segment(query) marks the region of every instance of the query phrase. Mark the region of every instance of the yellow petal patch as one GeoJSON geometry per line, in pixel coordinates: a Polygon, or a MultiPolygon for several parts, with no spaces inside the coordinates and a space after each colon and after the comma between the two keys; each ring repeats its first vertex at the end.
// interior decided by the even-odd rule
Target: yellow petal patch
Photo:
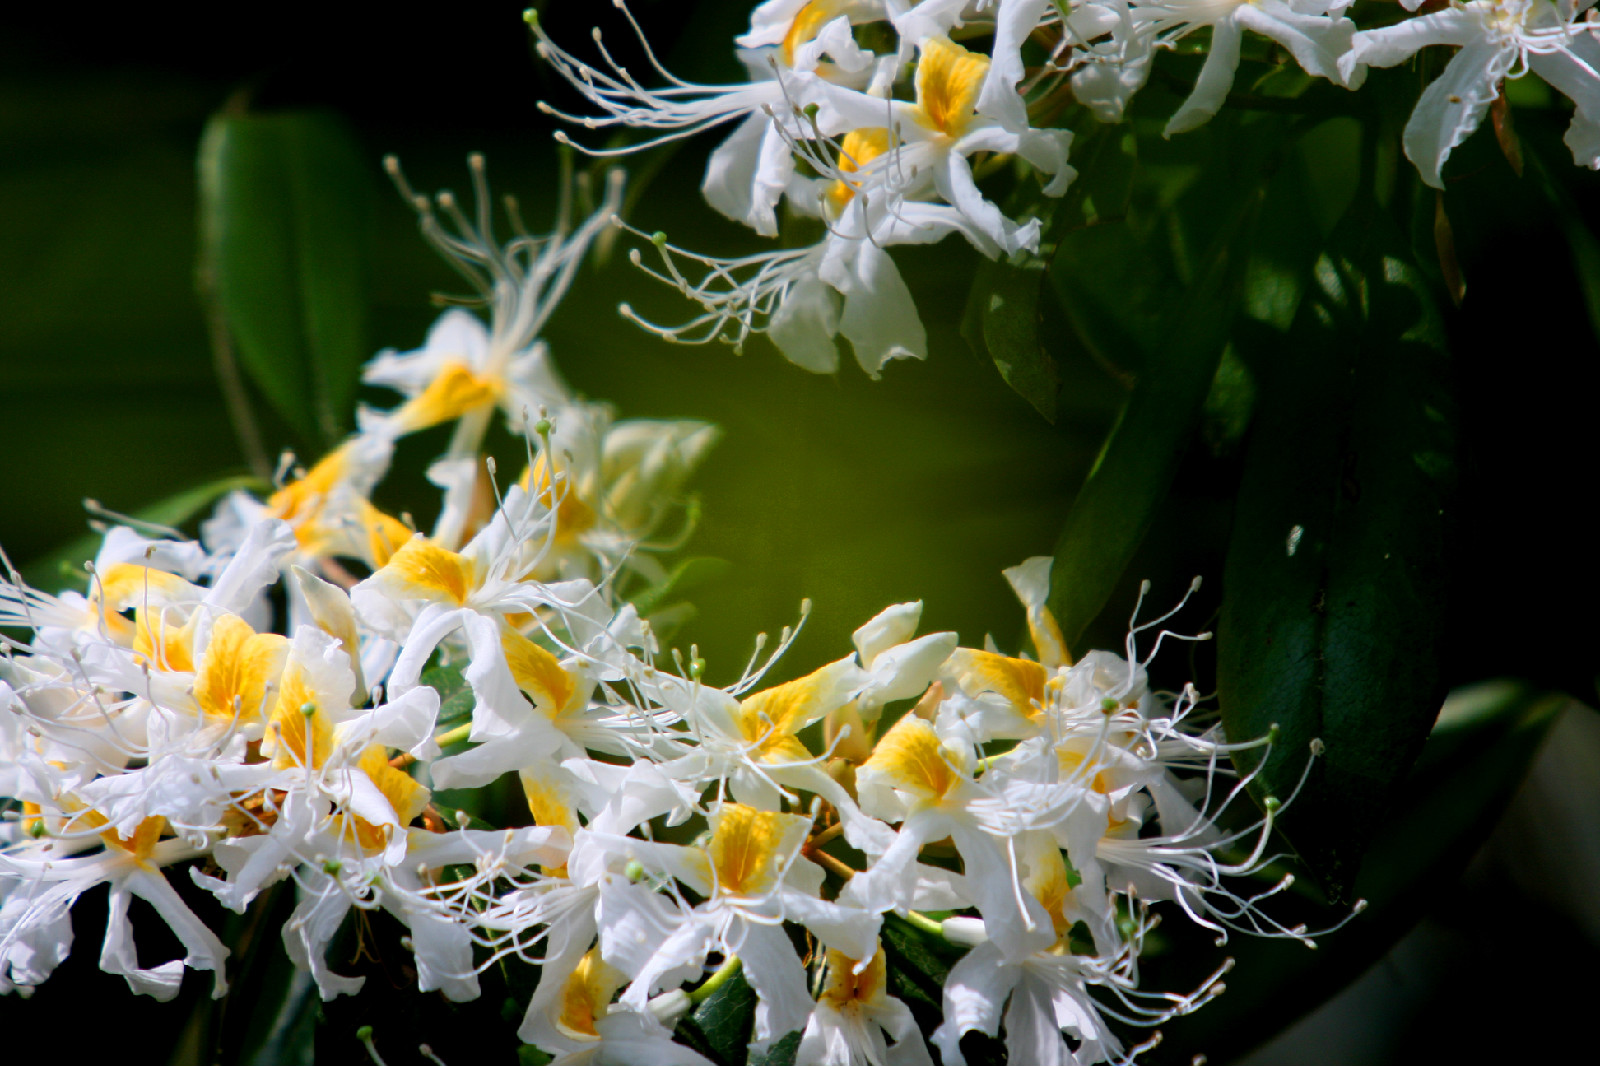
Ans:
{"type": "Polygon", "coordinates": [[[536,496],[539,503],[554,512],[556,517],[555,539],[560,543],[569,542],[583,532],[593,527],[596,521],[595,511],[579,497],[571,474],[557,467],[553,479],[546,453],[541,453],[536,457],[532,466],[525,472],[522,482],[525,489],[536,496]]]}
{"type": "Polygon", "coordinates": [[[952,761],[933,727],[923,719],[908,714],[900,718],[891,729],[880,738],[871,756],[857,774],[874,773],[882,775],[894,787],[925,799],[942,799],[962,781],[962,775],[952,761]]]}
{"type": "Polygon", "coordinates": [[[923,42],[915,75],[916,107],[913,114],[922,125],[951,137],[959,137],[973,116],[976,101],[989,66],[989,57],[968,50],[944,37],[936,35],[923,42]]]}
{"type": "Polygon", "coordinates": [[[185,591],[193,588],[187,581],[173,574],[132,563],[116,563],[98,572],[91,584],[89,600],[99,612],[107,634],[125,646],[135,639],[135,626],[119,612],[132,607],[144,608],[182,597],[185,591]]]}
{"type": "Polygon", "coordinates": [[[503,630],[501,640],[509,668],[520,689],[527,694],[542,713],[551,718],[560,716],[572,698],[576,687],[574,680],[562,667],[554,655],[530,639],[512,630],[503,630]]]}
{"type": "Polygon", "coordinates": [[[799,48],[811,42],[822,27],[838,15],[844,6],[841,0],[810,0],[796,14],[782,43],[782,50],[785,66],[793,67],[795,53],[799,48]]]}
{"type": "Polygon", "coordinates": [[[268,498],[268,506],[273,516],[292,522],[314,518],[322,504],[333,490],[346,476],[355,444],[352,439],[344,443],[317,462],[305,476],[284,486],[268,498]]]}
{"type": "Polygon", "coordinates": [[[597,947],[585,954],[563,986],[561,1012],[556,1024],[564,1034],[577,1039],[599,1039],[595,1022],[605,1015],[614,994],[626,980],[626,976],[601,958],[597,947]]]}
{"type": "Polygon", "coordinates": [[[427,599],[463,605],[476,586],[474,567],[470,560],[435,544],[421,536],[413,536],[394,554],[380,572],[398,580],[404,590],[427,599]]]}
{"type": "Polygon", "coordinates": [[[361,522],[366,536],[370,562],[376,569],[385,566],[396,552],[412,538],[413,531],[399,520],[386,514],[368,502],[363,501],[361,507],[361,522]]]}
{"type": "Polygon", "coordinates": [[[180,626],[168,622],[168,612],[159,608],[148,610],[141,609],[137,612],[132,647],[141,662],[158,671],[171,672],[192,672],[194,668],[192,645],[195,617],[180,626]]]}
{"type": "Polygon", "coordinates": [[[464,363],[452,361],[446,363],[435,378],[423,392],[406,403],[398,413],[397,420],[402,432],[412,432],[444,422],[456,420],[466,414],[496,402],[503,392],[503,385],[496,379],[476,376],[464,363]]]}
{"type": "Polygon", "coordinates": [[[263,713],[269,687],[276,682],[288,652],[288,639],[278,634],[258,634],[241,618],[230,614],[219,617],[213,625],[210,640],[200,662],[194,686],[195,701],[208,716],[231,719],[237,714],[241,722],[257,720],[263,713]]]}
{"type": "MultiPolygon", "coordinates": [[[[394,808],[400,825],[405,826],[421,814],[428,804],[431,793],[402,770],[397,769],[390,764],[386,749],[381,745],[373,744],[365,750],[358,762],[358,768],[363,771],[394,808]]],[[[368,853],[380,850],[389,843],[385,826],[374,826],[358,815],[352,817],[354,837],[368,853]]]]}
{"type": "Polygon", "coordinates": [[[882,1002],[886,993],[886,961],[884,951],[880,948],[865,968],[858,974],[854,972],[857,961],[834,949],[827,949],[827,966],[825,984],[818,999],[840,1010],[855,1007],[866,1007],[882,1002]]]}
{"type": "Polygon", "coordinates": [[[1039,663],[975,649],[957,648],[948,661],[948,665],[961,689],[968,697],[985,693],[995,693],[1006,699],[1021,716],[1035,717],[1043,705],[1047,672],[1039,663]]]}
{"type": "Polygon", "coordinates": [[[329,715],[332,709],[319,707],[317,694],[311,687],[302,667],[292,662],[284,669],[277,701],[268,724],[277,739],[272,752],[273,765],[280,769],[305,766],[320,770],[333,746],[333,730],[329,715]]]}
{"type": "MultiPolygon", "coordinates": [[[[891,145],[890,132],[887,128],[862,128],[848,133],[842,140],[838,162],[838,170],[844,174],[855,173],[886,152],[891,145]]],[[[841,211],[854,196],[859,183],[842,178],[832,183],[827,192],[828,200],[836,212],[841,211]]]]}
{"type": "Polygon", "coordinates": [[[761,811],[737,803],[724,803],[713,817],[712,834],[705,850],[718,889],[722,894],[743,897],[761,897],[775,886],[782,865],[803,840],[811,824],[804,816],[761,811]]]}
{"type": "MultiPolygon", "coordinates": [[[[808,675],[757,693],[740,702],[737,720],[741,734],[764,757],[782,747],[791,753],[795,743],[788,743],[799,730],[835,708],[831,697],[837,688],[832,676],[832,667],[824,667],[808,675]]],[[[810,755],[801,744],[799,759],[809,759],[810,755]]]]}
{"type": "Polygon", "coordinates": [[[1058,748],[1058,758],[1060,767],[1066,774],[1080,778],[1087,778],[1086,787],[1100,794],[1109,794],[1112,787],[1104,771],[1096,769],[1097,763],[1085,769],[1086,754],[1082,752],[1068,748],[1058,748]]]}
{"type": "MultiPolygon", "coordinates": [[[[147,868],[154,848],[167,828],[166,818],[159,816],[151,816],[142,820],[131,837],[125,837],[114,829],[105,827],[99,834],[107,847],[125,853],[147,868]]],[[[93,808],[81,808],[63,828],[66,834],[99,828],[108,824],[106,817],[93,808]]],[[[79,803],[64,796],[62,806],[69,809],[79,803]]]]}
{"type": "Polygon", "coordinates": [[[525,770],[519,774],[530,813],[537,826],[565,828],[572,835],[580,828],[577,814],[556,779],[544,778],[525,770]]]}
{"type": "Polygon", "coordinates": [[[1056,847],[1040,848],[1034,858],[1034,868],[1022,885],[1039,901],[1050,916],[1058,939],[1067,936],[1073,923],[1067,920],[1065,913],[1072,891],[1061,853],[1056,847]]]}

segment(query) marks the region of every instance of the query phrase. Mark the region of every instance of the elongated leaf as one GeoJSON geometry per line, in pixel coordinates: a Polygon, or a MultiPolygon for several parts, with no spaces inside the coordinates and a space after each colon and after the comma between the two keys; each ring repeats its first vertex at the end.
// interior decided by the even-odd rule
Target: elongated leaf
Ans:
{"type": "Polygon", "coordinates": [[[1025,399],[1049,422],[1055,422],[1062,377],[1052,356],[1041,344],[1039,324],[1039,289],[1045,276],[1045,261],[1026,255],[1020,262],[984,264],[989,275],[986,294],[979,312],[983,342],[1002,377],[1010,387],[1025,399]]]}
{"type": "MultiPolygon", "coordinates": [[[[266,487],[260,480],[249,476],[230,476],[188,489],[133,512],[129,517],[143,523],[165,527],[175,527],[194,517],[216,500],[229,492],[240,489],[261,490],[266,487]]],[[[66,577],[74,587],[82,584],[84,563],[96,555],[102,539],[99,533],[90,533],[75,539],[65,546],[41,558],[32,560],[20,567],[23,578],[31,585],[49,591],[59,586],[66,577]]]]}
{"type": "Polygon", "coordinates": [[[1302,305],[1288,343],[1264,369],[1260,422],[1251,441],[1226,566],[1219,640],[1219,698],[1228,735],[1239,740],[1264,735],[1275,724],[1282,733],[1255,785],[1256,796],[1288,797],[1300,782],[1314,739],[1325,747],[1282,826],[1289,840],[1337,899],[1346,895],[1365,846],[1430,728],[1442,694],[1437,653],[1445,607],[1446,505],[1455,472],[1451,411],[1438,315],[1425,284],[1399,252],[1404,245],[1371,204],[1362,202],[1350,211],[1315,270],[1315,284],[1302,305]]]}
{"type": "MultiPolygon", "coordinates": [[[[1292,940],[1238,937],[1227,948],[1238,963],[1228,977],[1228,993],[1196,1013],[1163,1026],[1165,1042],[1149,1059],[1151,1065],[1188,1063],[1199,1053],[1214,1061],[1228,1061],[1265,1042],[1329,998],[1383,956],[1439,898],[1440,891],[1458,877],[1516,791],[1551,724],[1572,701],[1512,681],[1487,682],[1452,694],[1373,843],[1354,890],[1369,906],[1345,928],[1318,940],[1315,952],[1292,940]]],[[[1311,906],[1301,897],[1284,893],[1267,905],[1273,916],[1288,925],[1305,920],[1314,931],[1343,917],[1340,912],[1311,906]]],[[[1195,974],[1162,973],[1159,961],[1144,973],[1149,986],[1180,987],[1197,979],[1195,974]]]]}
{"type": "Polygon", "coordinates": [[[697,556],[682,560],[677,564],[665,579],[633,596],[631,601],[641,615],[648,616],[666,606],[670,599],[706,582],[718,579],[730,571],[732,565],[724,559],[707,556],[697,556]]]}
{"type": "Polygon", "coordinates": [[[1072,507],[1056,547],[1049,603],[1070,647],[1106,603],[1143,536],[1156,509],[1165,496],[1198,421],[1228,337],[1249,240],[1246,232],[1260,198],[1252,194],[1242,197],[1209,252],[1196,283],[1163,321],[1159,342],[1149,349],[1136,387],[1072,507]]]}
{"type": "Polygon", "coordinates": [[[308,112],[259,115],[223,113],[210,120],[203,139],[199,163],[202,204],[201,288],[220,312],[245,372],[273,407],[306,440],[326,447],[336,441],[350,416],[365,346],[366,286],[365,237],[370,209],[370,180],[359,151],[336,119],[308,112]]]}

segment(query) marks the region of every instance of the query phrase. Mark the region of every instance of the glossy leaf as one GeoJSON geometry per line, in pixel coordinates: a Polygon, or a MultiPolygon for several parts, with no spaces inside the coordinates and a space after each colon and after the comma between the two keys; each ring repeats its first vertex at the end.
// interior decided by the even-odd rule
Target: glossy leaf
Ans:
{"type": "Polygon", "coordinates": [[[1426,284],[1401,255],[1402,243],[1369,203],[1351,209],[1321,260],[1286,345],[1262,369],[1260,416],[1249,447],[1226,564],[1218,652],[1219,701],[1228,735],[1240,741],[1279,727],[1281,736],[1254,787],[1257,798],[1291,796],[1300,781],[1314,740],[1325,747],[1281,826],[1287,837],[1336,898],[1346,895],[1366,843],[1387,813],[1395,784],[1404,776],[1430,728],[1442,694],[1437,654],[1445,610],[1446,507],[1455,472],[1451,402],[1444,382],[1445,360],[1438,316],[1426,284]]]}
{"type": "Polygon", "coordinates": [[[679,1023],[676,1034],[690,1046],[723,1066],[745,1066],[749,1057],[757,996],[740,969],[727,978],[679,1023]]]}
{"type": "Polygon", "coordinates": [[[986,264],[980,272],[983,294],[978,312],[983,343],[1004,381],[1050,422],[1055,422],[1062,376],[1052,356],[1041,344],[1039,314],[1040,287],[1045,275],[1045,262],[1028,254],[1016,262],[986,264]]]}
{"type": "Polygon", "coordinates": [[[1137,385],[1071,509],[1055,550],[1049,604],[1070,647],[1105,605],[1166,494],[1200,418],[1227,340],[1245,259],[1249,226],[1260,198],[1251,193],[1240,198],[1233,215],[1212,246],[1197,281],[1161,322],[1160,341],[1149,346],[1137,385]]]}
{"type": "MultiPolygon", "coordinates": [[[[140,523],[169,528],[178,526],[193,518],[223,495],[236,490],[260,490],[265,487],[260,480],[249,476],[233,476],[220,479],[182,491],[132,513],[128,517],[140,523]]],[[[20,568],[24,580],[40,589],[51,592],[65,583],[75,588],[83,584],[83,565],[98,552],[103,537],[98,533],[89,533],[75,539],[65,546],[41,558],[32,560],[20,568]]]]}
{"type": "Polygon", "coordinates": [[[240,365],[274,409],[304,440],[327,447],[339,439],[353,405],[361,363],[366,357],[366,235],[370,205],[370,179],[358,148],[335,118],[317,113],[249,114],[222,113],[208,123],[200,152],[201,223],[201,286],[233,340],[240,365]]]}

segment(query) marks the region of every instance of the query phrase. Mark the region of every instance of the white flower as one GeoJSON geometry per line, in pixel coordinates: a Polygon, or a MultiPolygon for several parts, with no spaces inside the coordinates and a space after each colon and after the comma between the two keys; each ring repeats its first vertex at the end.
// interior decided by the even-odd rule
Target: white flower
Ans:
{"type": "Polygon", "coordinates": [[[1352,51],[1340,62],[1343,70],[1361,63],[1376,67],[1396,66],[1427,45],[1441,44],[1461,47],[1442,73],[1423,92],[1404,130],[1403,147],[1427,184],[1443,189],[1441,169],[1450,152],[1476,128],[1508,78],[1519,78],[1531,70],[1570,98],[1578,108],[1565,138],[1579,164],[1600,169],[1600,139],[1594,130],[1600,121],[1600,45],[1593,22],[1578,22],[1577,14],[1594,1],[1556,5],[1547,0],[1472,0],[1390,26],[1356,34],[1352,51]]]}

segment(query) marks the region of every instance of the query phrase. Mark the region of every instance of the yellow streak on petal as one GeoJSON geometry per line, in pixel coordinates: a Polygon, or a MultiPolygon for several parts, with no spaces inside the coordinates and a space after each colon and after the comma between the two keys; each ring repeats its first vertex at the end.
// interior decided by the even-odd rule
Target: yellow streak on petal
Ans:
{"type": "Polygon", "coordinates": [[[396,415],[401,432],[412,432],[447,421],[452,421],[497,401],[504,391],[503,383],[494,378],[480,377],[458,360],[445,363],[439,373],[423,392],[406,403],[396,415]]]}
{"type": "Polygon", "coordinates": [[[572,475],[556,466],[553,481],[547,456],[542,452],[523,476],[522,483],[527,491],[534,494],[541,505],[555,512],[556,520],[555,540],[559,543],[568,543],[596,524],[596,512],[578,496],[572,475]]]}
{"type": "Polygon", "coordinates": [[[195,699],[204,714],[231,720],[237,712],[241,723],[258,720],[264,711],[268,689],[276,680],[284,665],[289,645],[287,638],[276,634],[257,634],[247,622],[235,615],[220,616],[213,625],[210,640],[201,658],[194,686],[195,699]]]}
{"type": "Polygon", "coordinates": [[[961,782],[962,776],[951,760],[933,727],[923,719],[908,714],[900,718],[891,729],[880,738],[871,756],[857,774],[874,773],[882,775],[895,787],[925,799],[942,799],[961,782]]]}
{"type": "Polygon", "coordinates": [[[796,14],[782,42],[782,52],[785,66],[793,67],[795,52],[801,47],[811,42],[820,30],[839,13],[843,6],[840,0],[810,0],[796,14]]]}
{"type": "Polygon", "coordinates": [[[880,948],[866,967],[858,974],[853,971],[857,961],[830,947],[826,952],[827,966],[825,984],[818,999],[838,1009],[870,1007],[883,1001],[886,994],[886,960],[884,951],[880,948]]]}
{"type": "Polygon", "coordinates": [[[436,601],[443,599],[460,606],[464,604],[476,585],[476,577],[473,564],[470,560],[435,544],[422,536],[413,536],[391,557],[381,572],[398,579],[402,586],[414,593],[436,601]]]}
{"type": "Polygon", "coordinates": [[[597,947],[585,954],[568,978],[562,990],[561,1013],[556,1022],[557,1027],[566,1035],[575,1039],[586,1040],[599,1039],[595,1022],[606,1014],[613,995],[626,980],[626,976],[601,958],[597,947]]]}
{"type": "Polygon", "coordinates": [[[576,682],[563,668],[554,655],[527,637],[509,629],[502,631],[501,642],[509,668],[519,688],[529,695],[540,712],[553,719],[560,716],[572,698],[576,688],[576,682]]]}
{"type": "MultiPolygon", "coordinates": [[[[797,732],[834,708],[822,705],[822,697],[837,690],[828,666],[808,675],[762,691],[741,701],[737,721],[742,737],[756,747],[758,753],[765,757],[781,748],[791,752],[795,744],[789,743],[797,732]]],[[[809,759],[810,755],[801,744],[799,759],[809,759]]]]}
{"type": "MultiPolygon", "coordinates": [[[[127,854],[143,867],[149,868],[152,851],[167,827],[166,819],[161,816],[151,816],[142,820],[131,837],[124,837],[114,829],[106,828],[99,834],[107,846],[127,854]]],[[[105,825],[107,821],[99,812],[91,809],[80,812],[75,816],[70,827],[89,828],[105,825]]]]}
{"type": "MultiPolygon", "coordinates": [[[[1067,748],[1058,748],[1059,765],[1064,772],[1070,775],[1080,776],[1085,773],[1082,768],[1086,759],[1085,753],[1067,748]]],[[[1104,770],[1097,770],[1087,783],[1087,787],[1100,794],[1109,794],[1112,788],[1104,770]]]]}
{"type": "MultiPolygon", "coordinates": [[[[890,132],[887,128],[862,128],[848,133],[842,140],[838,162],[838,170],[844,174],[855,173],[886,152],[891,145],[890,132]]],[[[833,183],[827,190],[827,197],[835,212],[841,211],[853,197],[860,183],[841,178],[833,183]]]]}
{"type": "Polygon", "coordinates": [[[800,839],[794,839],[797,828],[802,838],[810,821],[802,816],[760,811],[737,803],[724,803],[714,817],[711,838],[705,849],[719,889],[723,894],[746,897],[762,897],[773,887],[780,872],[780,865],[800,839]]]}
{"type": "Polygon", "coordinates": [[[915,76],[916,105],[913,114],[922,125],[951,137],[959,137],[973,117],[975,104],[990,63],[988,56],[971,52],[941,35],[923,42],[915,76]]]}
{"type": "Polygon", "coordinates": [[[524,769],[519,775],[531,816],[537,826],[566,828],[569,833],[576,833],[579,827],[578,816],[556,781],[541,778],[524,769]]]}
{"type": "Polygon", "coordinates": [[[284,486],[268,498],[268,506],[272,516],[293,522],[314,518],[323,502],[346,475],[353,450],[353,441],[346,441],[321,459],[301,478],[284,486]]]}
{"type": "Polygon", "coordinates": [[[192,645],[195,617],[180,626],[168,624],[166,612],[157,607],[148,611],[141,608],[136,615],[132,648],[141,662],[158,671],[171,672],[192,672],[194,668],[192,645]]]}
{"type": "Polygon", "coordinates": [[[971,697],[989,691],[1005,698],[1021,716],[1034,718],[1039,713],[1043,702],[1047,672],[1039,663],[975,649],[958,648],[950,657],[949,666],[963,692],[971,697]]]}
{"type": "MultiPolygon", "coordinates": [[[[381,745],[373,744],[365,750],[357,764],[394,808],[400,825],[405,826],[423,812],[429,801],[431,792],[403,771],[390,765],[386,749],[381,745]]],[[[357,814],[352,819],[354,836],[365,850],[373,852],[383,849],[388,844],[388,831],[385,826],[371,824],[357,814]]]]}
{"type": "Polygon", "coordinates": [[[361,507],[361,523],[366,534],[370,561],[376,569],[386,565],[397,551],[411,539],[413,531],[402,522],[378,509],[369,502],[363,501],[361,507]]]}
{"type": "Polygon", "coordinates": [[[1035,863],[1036,867],[1022,884],[1043,906],[1050,917],[1058,939],[1068,935],[1072,923],[1065,917],[1065,909],[1072,892],[1060,851],[1053,847],[1043,851],[1035,863]]]}
{"type": "Polygon", "coordinates": [[[97,608],[107,632],[112,638],[125,645],[135,640],[135,625],[118,613],[126,609],[177,597],[190,587],[189,583],[176,575],[133,563],[116,563],[98,572],[90,587],[90,602],[97,608]]]}
{"type": "Polygon", "coordinates": [[[278,739],[273,751],[273,765],[280,769],[310,765],[314,769],[320,769],[333,747],[333,730],[328,715],[332,709],[319,706],[317,694],[310,685],[303,669],[292,661],[283,671],[277,701],[269,719],[269,728],[274,731],[278,739]]]}

